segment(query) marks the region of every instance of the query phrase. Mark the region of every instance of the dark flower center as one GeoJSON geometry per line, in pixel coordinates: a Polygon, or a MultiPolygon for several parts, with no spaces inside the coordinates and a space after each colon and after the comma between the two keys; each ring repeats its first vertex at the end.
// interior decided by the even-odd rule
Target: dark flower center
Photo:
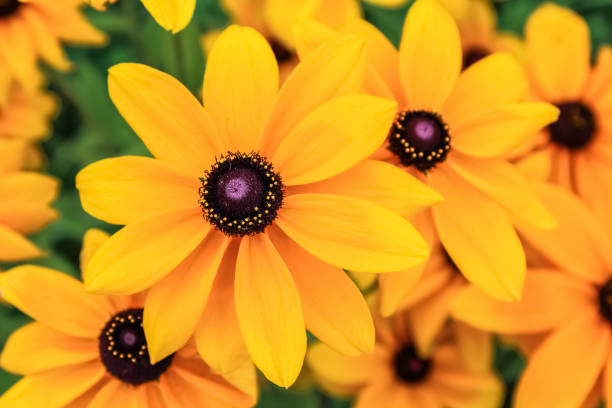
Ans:
{"type": "Polygon", "coordinates": [[[242,236],[260,233],[276,219],[278,210],[282,207],[283,193],[283,186],[280,176],[274,172],[273,167],[266,159],[255,153],[246,154],[242,153],[229,153],[219,158],[201,180],[200,195],[199,202],[204,214],[205,219],[227,235],[232,236],[242,236]]]}
{"type": "Polygon", "coordinates": [[[447,127],[437,114],[425,111],[405,111],[398,114],[389,133],[389,150],[398,156],[402,165],[407,166],[413,166],[423,172],[433,168],[436,164],[444,161],[450,148],[450,138],[447,127]]]}
{"type": "Polygon", "coordinates": [[[596,123],[594,115],[590,108],[580,102],[567,102],[556,105],[560,110],[559,119],[548,127],[552,141],[564,147],[575,150],[585,147],[593,138],[596,128],[596,123]]]}
{"type": "Polygon", "coordinates": [[[22,3],[17,0],[0,0],[0,18],[5,17],[7,17],[11,15],[18,9],[21,4],[22,3]]]}
{"type": "Polygon", "coordinates": [[[599,290],[599,309],[601,314],[612,324],[612,279],[605,283],[599,290]]]}
{"type": "Polygon", "coordinates": [[[148,382],[157,380],[170,366],[174,355],[169,356],[154,365],[151,364],[142,323],[143,308],[137,309],[128,309],[113,316],[107,323],[99,337],[99,347],[101,359],[109,374],[125,383],[136,386],[148,382]]]}
{"type": "Polygon", "coordinates": [[[399,350],[395,356],[394,363],[395,372],[398,379],[408,383],[417,383],[423,381],[427,377],[431,370],[432,361],[429,359],[424,359],[419,356],[414,345],[408,345],[399,350]]]}
{"type": "Polygon", "coordinates": [[[269,39],[269,43],[279,65],[290,60],[295,57],[295,53],[288,49],[278,40],[274,38],[269,39]]]}
{"type": "Polygon", "coordinates": [[[484,48],[476,46],[469,48],[463,53],[463,63],[462,67],[464,71],[466,69],[475,63],[488,56],[490,52],[484,48]]]}

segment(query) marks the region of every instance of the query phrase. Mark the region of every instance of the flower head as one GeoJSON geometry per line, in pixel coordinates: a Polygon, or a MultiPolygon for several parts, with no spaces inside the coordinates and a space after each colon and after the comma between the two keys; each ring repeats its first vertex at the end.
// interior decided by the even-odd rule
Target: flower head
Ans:
{"type": "Polygon", "coordinates": [[[88,288],[99,293],[132,293],[151,287],[144,309],[144,327],[153,361],[160,361],[184,345],[195,330],[200,354],[219,372],[231,371],[239,359],[249,355],[271,381],[287,387],[294,381],[301,367],[306,345],[305,326],[319,338],[350,355],[371,350],[374,340],[373,326],[365,301],[341,268],[374,273],[400,270],[423,262],[429,249],[415,229],[400,215],[380,204],[397,202],[402,212],[413,213],[439,200],[438,195],[411,176],[386,163],[366,160],[384,140],[396,112],[396,103],[379,97],[358,94],[364,71],[363,39],[351,35],[325,43],[300,63],[278,91],[278,65],[266,40],[252,28],[231,26],[217,39],[208,59],[204,81],[204,107],[172,77],[142,65],[124,64],[110,68],[109,93],[120,112],[157,158],[129,157],[105,160],[88,166],[76,178],[84,209],[104,221],[127,225],[105,244],[85,271],[84,280],[88,288]]]}
{"type": "MultiPolygon", "coordinates": [[[[254,405],[255,398],[212,371],[196,354],[194,348],[184,347],[156,364],[151,363],[143,328],[142,296],[101,296],[88,294],[81,282],[60,272],[36,266],[20,266],[5,272],[0,279],[0,288],[3,298],[36,320],[15,331],[8,340],[0,357],[0,364],[5,370],[25,376],[0,397],[0,405],[25,408],[42,406],[54,408],[76,405],[108,407],[113,406],[164,407],[179,406],[207,406],[212,403],[230,407],[249,407],[254,405]]],[[[85,266],[108,236],[101,231],[89,230],[85,237],[81,260],[85,266]]],[[[245,377],[255,381],[253,368],[246,366],[240,372],[245,377]]]]}

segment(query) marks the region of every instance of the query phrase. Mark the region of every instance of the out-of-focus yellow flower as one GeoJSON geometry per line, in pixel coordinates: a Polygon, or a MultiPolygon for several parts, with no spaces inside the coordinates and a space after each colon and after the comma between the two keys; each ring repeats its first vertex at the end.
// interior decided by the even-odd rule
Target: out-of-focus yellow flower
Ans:
{"type": "Polygon", "coordinates": [[[321,387],[334,395],[357,397],[355,408],[395,408],[406,407],[451,408],[472,407],[493,408],[499,406],[503,395],[503,387],[491,369],[493,352],[492,339],[490,335],[457,322],[447,323],[441,330],[438,324],[436,307],[446,302],[442,293],[440,300],[434,297],[422,300],[421,305],[393,316],[386,320],[375,314],[377,342],[373,354],[356,357],[350,357],[340,354],[320,342],[310,347],[307,358],[308,365],[321,387]],[[420,350],[416,338],[425,332],[433,338],[426,350],[420,350]]]}
{"type": "Polygon", "coordinates": [[[105,35],[93,27],[80,12],[79,7],[83,3],[79,0],[32,0],[28,1],[14,0],[0,0],[0,64],[0,68],[5,69],[28,90],[35,90],[41,85],[42,77],[37,66],[37,62],[40,58],[55,68],[62,70],[68,70],[71,65],[66,56],[62,47],[62,43],[89,45],[98,45],[104,43],[106,39],[105,35]]]}
{"type": "Polygon", "coordinates": [[[3,199],[0,203],[0,261],[19,261],[39,257],[44,254],[31,242],[24,236],[36,232],[58,217],[57,212],[49,206],[58,194],[58,182],[53,178],[46,175],[31,172],[21,171],[25,160],[26,146],[24,142],[15,139],[11,140],[0,138],[0,195],[3,199]]]}
{"type": "MultiPolygon", "coordinates": [[[[524,177],[504,157],[558,117],[558,110],[550,104],[538,102],[522,102],[528,88],[528,80],[522,67],[515,58],[506,53],[497,53],[483,59],[462,72],[462,52],[459,31],[451,15],[435,0],[418,0],[411,8],[407,16],[399,53],[381,32],[365,21],[353,20],[339,29],[342,34],[359,33],[366,37],[367,67],[364,87],[370,94],[396,99],[399,109],[386,142],[374,157],[395,164],[420,177],[444,197],[444,201],[432,208],[436,231],[445,248],[466,278],[493,296],[505,300],[519,300],[526,267],[524,252],[513,225],[514,220],[545,228],[554,228],[555,221],[535,196],[524,177]]],[[[338,35],[324,25],[311,20],[298,23],[295,27],[298,54],[307,55],[323,41],[338,35]]],[[[400,273],[389,276],[398,276],[397,285],[403,284],[400,273]]]]}
{"type": "MultiPolygon", "coordinates": [[[[18,266],[0,276],[0,288],[3,298],[35,320],[14,332],[9,338],[0,357],[0,364],[6,371],[25,376],[0,397],[0,405],[4,407],[21,408],[44,407],[52,408],[75,407],[131,407],[146,408],[214,406],[245,408],[255,405],[255,372],[252,365],[240,369],[241,379],[225,379],[211,370],[199,357],[193,345],[188,345],[154,365],[150,363],[147,343],[142,326],[142,311],[144,296],[137,294],[130,296],[101,296],[88,294],[81,282],[58,271],[35,266],[18,266]]],[[[82,266],[86,265],[98,249],[109,237],[101,231],[89,230],[85,236],[81,257],[82,266]]]]}
{"type": "MultiPolygon", "coordinates": [[[[196,4],[196,0],[140,0],[143,4],[158,23],[165,29],[173,33],[177,33],[186,27],[192,19],[196,4]]],[[[117,3],[117,0],[88,0],[93,7],[99,10],[104,10],[107,4],[117,3]]],[[[133,0],[123,0],[126,1],[135,1],[133,0]]]]}
{"type": "Polygon", "coordinates": [[[518,408],[552,406],[582,407],[587,399],[601,400],[601,390],[598,383],[602,379],[604,396],[607,401],[612,400],[612,388],[609,382],[612,376],[612,240],[608,230],[580,200],[563,187],[538,183],[538,195],[558,219],[558,228],[553,231],[542,231],[521,225],[521,233],[527,241],[547,257],[553,266],[546,268],[530,268],[527,274],[523,299],[517,303],[497,302],[475,288],[470,288],[456,297],[451,306],[453,316],[473,326],[517,338],[531,358],[519,384],[514,406],[518,408]]]}
{"type": "Polygon", "coordinates": [[[398,213],[419,211],[440,199],[437,194],[413,177],[387,163],[365,160],[384,142],[397,108],[395,101],[359,93],[365,70],[364,39],[354,35],[331,40],[306,57],[295,69],[279,91],[278,66],[271,48],[262,35],[250,27],[231,26],[217,39],[208,58],[203,89],[204,108],[187,89],[170,76],[143,65],[123,64],[110,68],[109,94],[120,112],[157,158],[125,157],[99,161],[82,170],[76,178],[84,210],[107,222],[126,225],[103,246],[85,271],[84,280],[89,289],[103,293],[130,293],[151,287],[145,307],[144,323],[153,361],[159,361],[180,348],[194,332],[202,358],[220,372],[231,371],[237,362],[249,355],[270,380],[282,386],[291,386],[301,369],[306,349],[306,325],[318,338],[351,355],[372,351],[375,333],[365,300],[341,268],[373,273],[405,269],[425,261],[429,248],[415,228],[398,213]],[[399,201],[398,211],[387,208],[399,201]]]}

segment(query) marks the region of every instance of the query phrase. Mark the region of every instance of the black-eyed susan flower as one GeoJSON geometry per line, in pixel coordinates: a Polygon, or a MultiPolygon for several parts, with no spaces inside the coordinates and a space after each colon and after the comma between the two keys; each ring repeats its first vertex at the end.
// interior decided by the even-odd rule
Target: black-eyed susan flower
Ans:
{"type": "MultiPolygon", "coordinates": [[[[143,4],[160,26],[173,33],[177,33],[185,28],[191,20],[196,6],[196,0],[141,0],[143,4]]],[[[108,4],[114,3],[118,0],[88,0],[93,7],[99,10],[104,10],[108,4]]],[[[135,1],[133,0],[125,0],[128,1],[135,1]]]]}
{"type": "MultiPolygon", "coordinates": [[[[26,144],[24,168],[33,169],[40,168],[43,162],[43,156],[37,143],[50,134],[50,118],[57,110],[57,102],[53,96],[38,89],[31,91],[27,91],[15,81],[9,79],[3,93],[2,86],[0,86],[0,132],[0,139],[19,140],[26,144]]],[[[5,70],[3,74],[9,74],[5,70]]]]}
{"type": "Polygon", "coordinates": [[[413,337],[421,330],[427,330],[428,321],[415,315],[425,310],[402,312],[386,320],[376,315],[377,342],[373,353],[356,357],[345,356],[320,343],[316,343],[309,348],[307,363],[321,387],[334,395],[356,397],[355,408],[397,408],[412,407],[445,408],[473,407],[492,408],[500,406],[502,387],[492,370],[492,345],[491,336],[460,323],[449,323],[441,331],[434,333],[435,341],[427,352],[420,351],[413,337]],[[416,327],[409,322],[415,318],[419,322],[416,327]]]}
{"type": "MultiPolygon", "coordinates": [[[[543,228],[554,228],[554,220],[533,194],[526,179],[503,157],[558,117],[558,109],[545,102],[520,102],[527,91],[528,83],[523,69],[515,58],[506,53],[497,53],[483,59],[462,72],[462,55],[459,31],[451,15],[435,0],[417,0],[407,14],[399,53],[383,35],[370,24],[356,19],[339,30],[346,33],[360,33],[366,37],[368,66],[364,87],[369,93],[395,99],[399,108],[385,144],[374,157],[385,160],[419,176],[444,197],[444,201],[432,208],[437,234],[450,256],[467,279],[496,298],[508,300],[519,300],[526,267],[523,249],[512,223],[517,220],[543,228]]],[[[295,27],[299,53],[305,55],[324,38],[333,37],[334,33],[321,27],[301,24],[295,27]]],[[[391,285],[402,284],[403,279],[391,285]]]]}
{"type": "Polygon", "coordinates": [[[538,188],[540,196],[558,219],[558,228],[554,231],[543,231],[521,226],[521,232],[529,242],[546,256],[553,266],[546,268],[530,268],[527,274],[523,299],[517,303],[506,303],[493,300],[475,288],[470,288],[457,296],[451,306],[454,317],[481,329],[519,337],[519,345],[524,340],[533,343],[527,349],[530,357],[527,367],[520,380],[515,398],[515,408],[538,407],[593,407],[597,404],[583,405],[587,400],[601,400],[602,392],[608,402],[612,397],[612,387],[609,382],[612,374],[612,274],[612,240],[602,224],[579,199],[562,187],[540,184],[538,188]]]}
{"type": "Polygon", "coordinates": [[[572,189],[587,201],[592,208],[599,213],[600,219],[612,227],[612,218],[608,209],[612,192],[610,188],[612,177],[612,162],[610,154],[610,146],[612,123],[608,119],[612,111],[612,82],[610,78],[612,71],[612,49],[606,45],[599,49],[595,66],[591,67],[591,48],[589,29],[584,19],[571,10],[552,4],[545,4],[536,10],[529,18],[526,24],[527,65],[532,87],[533,98],[553,103],[560,109],[559,119],[548,127],[520,151],[529,150],[531,157],[542,156],[549,162],[551,180],[572,189]]]}
{"type": "MultiPolygon", "coordinates": [[[[100,296],[87,293],[81,282],[58,271],[36,266],[18,266],[1,275],[0,284],[3,298],[36,320],[19,329],[10,336],[0,356],[0,364],[4,370],[25,376],[0,397],[0,406],[16,408],[46,407],[50,408],[77,407],[103,408],[112,407],[156,408],[175,407],[249,407],[254,405],[255,397],[249,394],[253,387],[243,385],[245,391],[215,373],[199,358],[193,347],[185,347],[155,364],[151,364],[143,327],[143,297],[139,294],[131,296],[100,296]]],[[[86,265],[108,236],[99,230],[91,230],[86,233],[80,261],[86,265]]],[[[255,380],[253,367],[250,366],[251,382],[255,380]]]]}
{"type": "Polygon", "coordinates": [[[49,206],[58,194],[58,182],[52,177],[34,172],[22,171],[26,155],[26,145],[21,141],[0,139],[0,195],[3,199],[0,203],[0,261],[9,262],[25,260],[42,256],[43,252],[24,236],[38,231],[57,218],[59,214],[49,206]]]}
{"type": "Polygon", "coordinates": [[[232,369],[238,357],[249,355],[270,380],[286,387],[294,381],[301,368],[306,346],[305,323],[312,333],[343,352],[353,354],[371,350],[374,342],[373,324],[363,297],[341,268],[365,272],[385,272],[403,269],[425,261],[429,249],[417,231],[400,215],[380,204],[399,202],[398,210],[413,212],[439,200],[439,196],[423,184],[388,163],[366,160],[383,142],[396,111],[396,103],[379,97],[355,94],[361,85],[365,66],[363,40],[354,35],[327,42],[300,63],[278,92],[278,64],[265,38],[249,27],[231,26],[217,39],[208,59],[204,81],[204,108],[182,85],[168,75],[142,65],[124,64],[110,68],[109,93],[119,111],[157,158],[127,157],[100,161],[85,168],[76,179],[85,211],[110,223],[127,225],[103,246],[86,269],[84,279],[89,290],[102,293],[133,293],[152,286],[145,305],[144,325],[154,363],[182,347],[197,327],[196,340],[206,361],[222,373],[232,369]],[[221,345],[216,349],[204,346],[210,342],[221,345]]]}
{"type": "Polygon", "coordinates": [[[104,43],[106,37],[103,33],[94,28],[78,10],[82,2],[71,0],[43,1],[0,0],[0,61],[0,67],[7,70],[27,89],[32,90],[37,88],[41,83],[41,75],[37,67],[37,62],[40,58],[58,70],[66,70],[70,68],[70,63],[67,58],[62,47],[63,43],[87,45],[98,45],[104,43]]]}

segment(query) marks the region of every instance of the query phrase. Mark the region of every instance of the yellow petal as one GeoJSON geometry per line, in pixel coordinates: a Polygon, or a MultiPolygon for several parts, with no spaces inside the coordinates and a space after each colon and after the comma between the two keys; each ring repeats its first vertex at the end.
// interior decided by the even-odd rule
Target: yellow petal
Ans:
{"type": "Polygon", "coordinates": [[[280,41],[286,48],[292,49],[294,45],[292,34],[292,27],[295,22],[303,18],[314,18],[316,12],[321,0],[265,0],[262,7],[263,11],[264,21],[268,28],[276,39],[280,41]]]}
{"type": "Polygon", "coordinates": [[[518,102],[493,107],[471,116],[455,124],[451,131],[451,143],[452,147],[466,154],[477,157],[493,157],[505,155],[518,147],[547,125],[557,120],[560,111],[551,104],[536,102],[518,102]]]}
{"type": "Polygon", "coordinates": [[[3,160],[0,160],[0,173],[9,173],[21,170],[24,163],[24,157],[26,148],[26,144],[22,141],[18,140],[0,140],[0,156],[3,160]]]}
{"type": "Polygon", "coordinates": [[[438,111],[453,89],[461,70],[462,60],[460,37],[456,24],[448,12],[434,0],[418,0],[411,8],[406,18],[399,53],[399,72],[406,96],[411,109],[424,109],[432,111],[438,111]]]}
{"type": "Polygon", "coordinates": [[[147,295],[144,308],[143,325],[146,337],[151,362],[154,364],[183,347],[193,334],[202,314],[228,240],[221,232],[211,231],[197,248],[180,264],[164,278],[152,287],[147,295]],[[181,316],[179,321],[176,316],[181,316]]]}
{"type": "Polygon", "coordinates": [[[212,164],[215,156],[225,152],[211,119],[198,101],[181,83],[169,75],[141,64],[120,64],[109,68],[108,86],[111,99],[123,117],[142,140],[154,156],[180,168],[184,168],[197,177],[212,164]]]}
{"type": "Polygon", "coordinates": [[[447,168],[439,168],[432,172],[429,177],[431,186],[443,195],[444,201],[433,208],[434,219],[441,240],[445,248],[463,274],[469,281],[497,299],[511,301],[520,299],[526,267],[524,251],[507,214],[498,204],[472,187],[447,168]]]}
{"type": "Polygon", "coordinates": [[[77,6],[83,3],[76,3],[73,1],[74,6],[68,8],[64,3],[48,1],[36,1],[30,3],[42,13],[49,26],[53,28],[54,34],[66,42],[74,44],[87,45],[91,46],[96,45],[102,45],[107,42],[107,38],[105,34],[94,27],[77,6]]]}
{"type": "Polygon", "coordinates": [[[17,172],[4,175],[0,178],[0,196],[4,197],[4,200],[45,204],[48,204],[56,198],[58,192],[59,186],[58,180],[47,175],[31,172],[17,172]]]}
{"type": "Polygon", "coordinates": [[[555,102],[559,101],[577,99],[582,92],[590,67],[590,38],[588,26],[581,16],[569,9],[550,3],[546,3],[533,12],[527,21],[525,29],[528,67],[534,84],[537,90],[546,100],[555,102]]]}
{"type": "Polygon", "coordinates": [[[553,406],[578,407],[585,399],[594,385],[604,366],[609,353],[611,340],[610,330],[607,323],[603,323],[598,315],[588,314],[582,316],[550,335],[533,355],[519,382],[514,404],[518,408],[553,406]]]}
{"type": "Polygon", "coordinates": [[[106,372],[103,365],[98,361],[88,363],[66,366],[27,376],[21,379],[0,397],[0,406],[15,408],[54,407],[64,407],[92,387],[103,377],[106,372]]]}
{"type": "Polygon", "coordinates": [[[561,269],[570,272],[583,279],[597,283],[604,283],[609,276],[605,265],[603,253],[608,253],[611,243],[601,224],[578,198],[563,188],[551,185],[537,184],[537,191],[539,198],[550,210],[559,223],[554,231],[544,231],[521,224],[516,225],[523,237],[533,246],[561,269]]]}
{"type": "Polygon", "coordinates": [[[27,24],[31,34],[34,47],[44,60],[57,69],[65,71],[71,69],[71,64],[66,55],[62,47],[58,38],[49,26],[43,15],[35,8],[23,8],[23,11],[20,11],[21,18],[23,18],[23,23],[27,24]]]}
{"type": "Polygon", "coordinates": [[[362,12],[359,2],[355,0],[341,0],[331,1],[319,0],[317,9],[316,9],[314,17],[318,20],[331,27],[336,28],[341,27],[345,22],[361,18],[362,12]]]}
{"type": "Polygon", "coordinates": [[[142,0],[142,2],[158,23],[165,29],[173,33],[177,33],[187,26],[191,19],[195,9],[196,4],[196,0],[142,0]]]}
{"type": "Polygon", "coordinates": [[[320,259],[333,265],[350,270],[375,273],[396,271],[408,268],[425,261],[428,254],[428,246],[415,228],[399,215],[383,207],[363,199],[323,194],[299,194],[287,196],[277,222],[278,226],[291,238],[306,250],[320,259]]]}
{"type": "Polygon", "coordinates": [[[316,193],[346,195],[365,199],[386,207],[407,218],[443,199],[440,195],[404,170],[383,161],[366,160],[360,163],[346,171],[326,180],[293,188],[291,192],[300,193],[316,193]]]}
{"type": "Polygon", "coordinates": [[[397,7],[405,4],[409,1],[407,0],[366,0],[366,2],[380,6],[389,7],[397,7]]]}
{"type": "Polygon", "coordinates": [[[0,44],[0,60],[2,64],[23,87],[31,91],[37,88],[42,83],[42,76],[36,65],[36,52],[26,25],[21,23],[20,19],[9,19],[0,26],[0,37],[4,39],[0,44]]]}
{"type": "Polygon", "coordinates": [[[43,254],[33,243],[15,231],[4,225],[0,224],[0,260],[7,262],[17,261],[35,258],[42,256],[43,254]]]}
{"type": "Polygon", "coordinates": [[[214,370],[224,376],[230,375],[240,369],[245,363],[250,361],[237,318],[235,305],[234,290],[234,283],[235,267],[239,241],[233,241],[226,251],[218,271],[201,319],[195,331],[195,338],[198,352],[204,361],[214,370]]]}
{"type": "Polygon", "coordinates": [[[204,79],[203,98],[205,107],[215,124],[226,150],[248,153],[254,149],[278,90],[278,66],[272,50],[261,34],[251,28],[234,25],[225,30],[215,42],[209,55],[204,79]]]}
{"type": "Polygon", "coordinates": [[[23,375],[32,374],[63,366],[86,362],[99,358],[98,343],[97,339],[85,339],[68,335],[50,328],[38,322],[34,322],[21,327],[11,334],[5,345],[0,358],[0,365],[7,371],[23,375]]]}
{"type": "Polygon", "coordinates": [[[125,225],[153,215],[174,210],[187,208],[191,206],[196,209],[200,184],[199,179],[184,174],[174,167],[159,160],[144,157],[130,156],[107,159],[92,163],[79,172],[76,179],[76,186],[79,192],[83,209],[93,216],[113,224],[125,225]]]}
{"type": "Polygon", "coordinates": [[[505,53],[496,53],[477,62],[461,73],[454,89],[443,107],[443,117],[452,126],[471,116],[482,112],[496,106],[519,101],[526,94],[528,87],[528,82],[524,69],[514,57],[505,53]]]}
{"type": "Polygon", "coordinates": [[[23,234],[31,234],[38,231],[45,226],[59,217],[59,213],[55,210],[50,208],[45,204],[9,201],[0,202],[0,223],[16,232],[23,234]]]}
{"type": "Polygon", "coordinates": [[[474,159],[459,154],[455,154],[448,158],[448,164],[454,171],[472,185],[504,207],[510,214],[521,222],[540,229],[553,229],[556,225],[556,221],[549,211],[544,207],[521,174],[510,164],[506,161],[501,159],[474,159]]]}
{"type": "MultiPolygon", "coordinates": [[[[102,408],[114,406],[120,406],[123,408],[140,408],[145,401],[143,399],[147,397],[143,392],[146,386],[133,387],[127,384],[113,379],[104,385],[96,394],[87,406],[87,408],[102,408]]],[[[147,408],[149,407],[147,403],[147,408]]]]}
{"type": "Polygon", "coordinates": [[[308,18],[303,18],[293,24],[292,29],[296,51],[301,60],[305,59],[311,52],[326,42],[338,38],[339,34],[327,25],[315,20],[308,18]]]}
{"type": "Polygon", "coordinates": [[[606,98],[607,101],[610,97],[610,83],[612,72],[612,47],[604,45],[598,49],[596,63],[591,72],[584,94],[584,99],[596,105],[598,101],[606,98]]]}
{"type": "Polygon", "coordinates": [[[256,236],[243,238],[240,247],[236,264],[235,291],[236,311],[245,343],[254,362],[269,380],[282,387],[288,387],[294,383],[301,369],[306,351],[306,335],[303,316],[298,292],[288,269],[267,235],[261,234],[256,236]]]}
{"type": "Polygon", "coordinates": [[[64,333],[79,337],[94,338],[98,337],[112,310],[112,305],[106,297],[88,294],[81,282],[65,274],[49,269],[37,266],[19,266],[3,274],[0,280],[0,289],[4,299],[36,320],[55,329],[64,333]]]}
{"type": "Polygon", "coordinates": [[[200,209],[186,209],[156,215],[142,219],[125,227],[113,235],[94,255],[83,275],[84,283],[90,291],[108,294],[129,294],[138,292],[151,286],[169,273],[179,264],[199,245],[210,230],[210,225],[203,219],[200,209]]]}
{"type": "Polygon", "coordinates": [[[311,112],[322,104],[338,96],[356,92],[361,87],[365,71],[364,39],[357,36],[346,36],[326,42],[303,59],[293,71],[280,90],[269,117],[257,150],[267,157],[271,157],[278,146],[289,133],[311,112]]]}
{"type": "Polygon", "coordinates": [[[83,237],[83,241],[82,248],[80,254],[80,265],[81,271],[86,270],[91,259],[95,253],[110,237],[110,235],[102,230],[92,228],[87,230],[83,237]]]}
{"type": "Polygon", "coordinates": [[[350,357],[342,354],[332,349],[328,346],[322,343],[314,343],[308,350],[307,360],[308,366],[323,383],[327,382],[346,387],[356,387],[361,386],[368,382],[376,373],[377,364],[375,354],[369,354],[358,357],[350,357]]]}
{"type": "Polygon", "coordinates": [[[560,327],[577,315],[588,312],[593,306],[592,302],[596,294],[594,289],[585,282],[569,275],[553,270],[541,270],[531,269],[527,274],[521,302],[510,303],[493,299],[480,290],[474,287],[469,288],[455,298],[452,307],[453,317],[483,330],[506,334],[517,334],[542,333],[560,327]]]}
{"type": "Polygon", "coordinates": [[[374,327],[368,305],[359,290],[343,270],[320,261],[301,248],[284,234],[277,229],[270,229],[270,236],[290,271],[299,293],[307,329],[320,340],[344,354],[355,356],[373,351],[375,338],[374,327]]]}
{"type": "Polygon", "coordinates": [[[387,136],[395,115],[397,104],[393,101],[367,95],[344,95],[323,104],[308,115],[289,134],[279,146],[272,160],[285,185],[296,185],[310,183],[326,179],[349,169],[375,152],[378,147],[382,145],[387,136]]]}

